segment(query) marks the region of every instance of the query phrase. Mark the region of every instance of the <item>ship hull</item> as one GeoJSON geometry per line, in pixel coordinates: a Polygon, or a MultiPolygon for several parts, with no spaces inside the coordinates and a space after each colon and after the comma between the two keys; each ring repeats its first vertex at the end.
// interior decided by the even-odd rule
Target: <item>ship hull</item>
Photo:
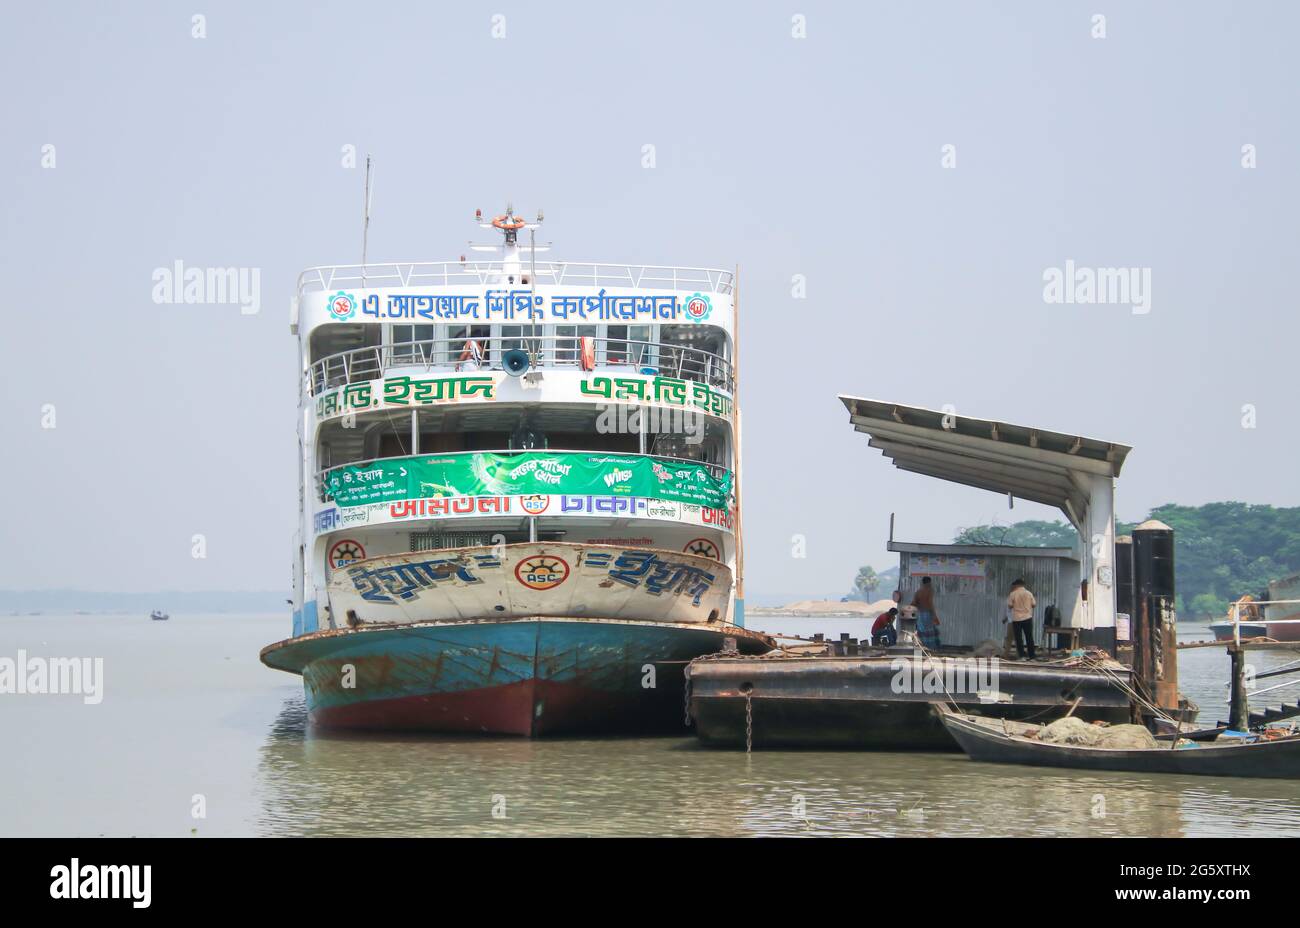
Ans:
{"type": "Polygon", "coordinates": [[[1278,641],[1289,642],[1293,642],[1300,641],[1300,624],[1284,624],[1277,622],[1266,622],[1268,637],[1278,641]]]}
{"type": "Polygon", "coordinates": [[[537,736],[564,734],[686,732],[683,669],[690,659],[721,650],[731,639],[741,653],[756,654],[771,649],[770,639],[734,626],[676,624],[588,618],[535,617],[494,621],[437,622],[317,632],[273,644],[261,652],[264,664],[303,675],[310,719],[317,727],[537,736]]]}

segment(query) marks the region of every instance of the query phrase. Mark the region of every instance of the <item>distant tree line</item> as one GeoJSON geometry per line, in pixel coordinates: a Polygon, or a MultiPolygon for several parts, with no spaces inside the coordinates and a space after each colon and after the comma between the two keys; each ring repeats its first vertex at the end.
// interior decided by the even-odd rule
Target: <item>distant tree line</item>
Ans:
{"type": "MultiPolygon", "coordinates": [[[[1190,618],[1216,617],[1225,614],[1230,601],[1247,593],[1257,596],[1266,591],[1269,582],[1300,572],[1300,508],[1280,508],[1236,502],[1217,502],[1199,506],[1185,506],[1169,503],[1152,509],[1147,518],[1162,521],[1175,531],[1176,607],[1182,616],[1190,618]]],[[[1068,522],[1031,520],[1005,526],[979,525],[960,529],[953,542],[957,544],[1060,547],[1074,547],[1077,535],[1068,522]]],[[[1117,534],[1129,534],[1138,523],[1117,523],[1117,534]]]]}

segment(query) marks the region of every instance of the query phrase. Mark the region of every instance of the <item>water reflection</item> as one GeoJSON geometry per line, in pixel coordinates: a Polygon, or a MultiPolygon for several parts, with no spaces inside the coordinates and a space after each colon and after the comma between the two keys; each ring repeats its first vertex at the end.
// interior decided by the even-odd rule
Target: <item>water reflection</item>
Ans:
{"type": "MultiPolygon", "coordinates": [[[[961,754],[777,752],[744,753],[703,749],[691,738],[545,740],[381,734],[326,734],[309,728],[301,695],[284,703],[261,746],[255,831],[275,835],[619,835],[1120,836],[1300,835],[1300,790],[1290,781],[1148,776],[1125,773],[1084,773],[971,763],[961,754]]],[[[1184,690],[1200,703],[1209,723],[1225,715],[1226,657],[1216,648],[1180,654],[1180,676],[1184,690]]],[[[1251,656],[1261,670],[1280,665],[1296,655],[1263,653],[1251,656]]],[[[1188,627],[1180,638],[1206,637],[1204,628],[1188,627]]]]}
{"type": "Polygon", "coordinates": [[[301,697],[286,702],[267,735],[259,764],[257,833],[276,835],[828,835],[915,836],[1060,835],[1101,837],[1296,834],[1300,829],[1300,798],[1290,782],[1207,778],[1149,777],[1120,773],[1085,774],[973,763],[960,754],[913,754],[790,752],[745,753],[704,749],[688,738],[541,740],[377,734],[327,734],[308,728],[301,697]]]}

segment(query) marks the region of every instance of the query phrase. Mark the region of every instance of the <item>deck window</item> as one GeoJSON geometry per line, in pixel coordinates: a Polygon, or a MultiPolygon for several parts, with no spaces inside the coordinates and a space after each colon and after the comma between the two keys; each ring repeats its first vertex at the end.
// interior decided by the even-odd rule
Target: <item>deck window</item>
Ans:
{"type": "Polygon", "coordinates": [[[434,346],[429,344],[435,337],[435,325],[415,325],[392,325],[391,342],[393,346],[394,363],[428,363],[432,360],[431,355],[434,346]],[[425,344],[414,344],[422,341],[425,344]]]}
{"type": "Polygon", "coordinates": [[[555,360],[557,364],[577,364],[580,357],[580,339],[584,337],[596,338],[599,327],[595,325],[582,325],[564,324],[555,326],[556,344],[556,356],[555,360]]]}
{"type": "Polygon", "coordinates": [[[447,356],[442,363],[456,364],[460,362],[470,340],[476,341],[482,353],[482,362],[485,367],[492,362],[492,350],[491,341],[492,327],[488,325],[477,325],[471,326],[458,325],[449,327],[448,338],[447,356]]]}
{"type": "Polygon", "coordinates": [[[606,340],[604,346],[604,363],[612,365],[620,365],[624,364],[636,367],[654,366],[652,347],[646,343],[650,341],[650,327],[646,325],[609,325],[606,330],[606,340]]]}

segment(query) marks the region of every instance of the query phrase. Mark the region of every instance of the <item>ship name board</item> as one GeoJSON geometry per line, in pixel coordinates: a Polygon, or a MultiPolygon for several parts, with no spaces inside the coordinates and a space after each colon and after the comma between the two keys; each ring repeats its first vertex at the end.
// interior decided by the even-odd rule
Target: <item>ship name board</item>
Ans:
{"type": "MultiPolygon", "coordinates": [[[[417,379],[405,376],[397,376],[349,384],[320,395],[314,404],[318,420],[373,408],[423,406],[465,402],[492,402],[501,399],[503,383],[508,376],[501,371],[489,374],[455,375],[417,379]]],[[[676,408],[693,409],[718,417],[730,417],[734,400],[730,395],[704,382],[664,376],[631,375],[627,376],[588,376],[575,381],[567,380],[546,384],[544,400],[548,402],[578,401],[585,398],[615,402],[659,405],[676,408]]]]}
{"type": "Polygon", "coordinates": [[[550,294],[529,289],[489,289],[464,293],[388,293],[383,296],[373,292],[358,294],[342,290],[326,294],[326,305],[331,321],[367,321],[422,320],[433,322],[515,321],[531,323],[566,322],[709,322],[713,312],[712,295],[698,292],[683,297],[676,293],[658,293],[610,294],[604,289],[589,294],[550,294]]]}
{"type": "MultiPolygon", "coordinates": [[[[543,590],[560,585],[569,575],[571,568],[560,558],[543,554],[520,559],[518,553],[508,550],[503,558],[486,552],[432,557],[417,561],[406,555],[377,559],[379,564],[361,563],[344,568],[343,573],[363,602],[381,604],[412,603],[427,591],[439,591],[447,587],[482,584],[487,574],[496,577],[514,576],[520,584],[532,590],[543,590]]],[[[640,588],[652,596],[682,596],[698,607],[717,579],[717,574],[696,563],[682,560],[655,551],[635,550],[588,550],[582,551],[581,571],[632,589],[640,588]]],[[[344,582],[336,578],[331,585],[337,589],[344,582]]]]}
{"type": "Polygon", "coordinates": [[[331,504],[313,515],[314,534],[318,535],[344,528],[426,519],[485,517],[506,514],[570,517],[595,516],[646,519],[704,526],[734,532],[734,516],[726,509],[676,501],[613,495],[559,495],[531,494],[518,496],[471,496],[411,499],[341,508],[331,504]]]}

